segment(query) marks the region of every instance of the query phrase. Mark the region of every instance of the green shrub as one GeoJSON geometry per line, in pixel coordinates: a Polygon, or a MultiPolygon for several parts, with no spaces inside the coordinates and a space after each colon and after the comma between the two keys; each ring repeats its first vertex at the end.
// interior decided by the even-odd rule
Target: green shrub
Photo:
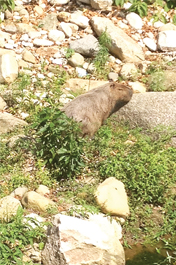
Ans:
{"type": "Polygon", "coordinates": [[[15,6],[15,4],[14,0],[0,0],[0,11],[4,11],[8,9],[9,10],[14,10],[15,6]]]}
{"type": "Polygon", "coordinates": [[[117,128],[112,132],[112,127],[108,130],[106,127],[106,135],[104,132],[103,126],[96,135],[94,140],[91,143],[91,152],[93,155],[92,167],[98,171],[100,176],[104,179],[110,176],[113,176],[124,183],[130,199],[133,203],[133,205],[144,203],[162,204],[165,199],[163,195],[172,181],[173,184],[176,178],[175,169],[176,168],[175,164],[176,152],[175,148],[165,146],[166,138],[162,137],[155,140],[148,135],[141,134],[141,130],[135,130],[129,131],[129,129],[125,129],[121,130],[117,128]]]}
{"type": "Polygon", "coordinates": [[[108,48],[111,44],[111,40],[106,31],[102,33],[99,38],[99,50],[94,59],[93,62],[96,69],[96,73],[99,75],[106,75],[107,77],[108,71],[108,70],[106,66],[107,60],[108,62],[109,54],[109,48],[108,48]]]}
{"type": "Polygon", "coordinates": [[[24,222],[23,216],[23,212],[22,208],[19,207],[17,214],[10,223],[0,222],[0,264],[3,265],[10,265],[14,264],[21,265],[25,264],[22,262],[23,252],[26,246],[31,245],[36,241],[39,243],[42,242],[45,237],[46,237],[44,229],[43,230],[42,224],[40,224],[41,226],[36,226],[36,228],[32,228],[32,227],[28,222],[24,222]]]}
{"type": "Polygon", "coordinates": [[[43,159],[46,165],[51,171],[55,176],[65,178],[74,176],[75,173],[79,171],[79,169],[83,164],[82,151],[84,140],[80,137],[80,129],[78,124],[71,119],[70,119],[62,112],[60,110],[53,107],[44,107],[35,117],[35,121],[31,128],[36,129],[36,144],[35,149],[36,153],[39,157],[43,159]]]}
{"type": "Polygon", "coordinates": [[[128,11],[137,13],[141,17],[147,16],[148,11],[148,7],[146,3],[140,0],[141,1],[137,0],[134,0],[132,3],[131,7],[128,9],[128,11]]]}

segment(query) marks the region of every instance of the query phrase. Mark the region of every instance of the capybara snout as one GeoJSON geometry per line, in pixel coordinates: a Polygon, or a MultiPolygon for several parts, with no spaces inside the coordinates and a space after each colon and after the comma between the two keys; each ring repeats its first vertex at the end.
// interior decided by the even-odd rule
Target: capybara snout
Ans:
{"type": "Polygon", "coordinates": [[[106,119],[112,114],[128,103],[133,95],[133,91],[127,86],[115,82],[111,82],[97,88],[91,90],[84,94],[79,96],[65,106],[63,110],[68,117],[72,118],[76,121],[81,123],[81,129],[84,137],[86,135],[92,137],[95,133],[101,126],[106,119]]]}

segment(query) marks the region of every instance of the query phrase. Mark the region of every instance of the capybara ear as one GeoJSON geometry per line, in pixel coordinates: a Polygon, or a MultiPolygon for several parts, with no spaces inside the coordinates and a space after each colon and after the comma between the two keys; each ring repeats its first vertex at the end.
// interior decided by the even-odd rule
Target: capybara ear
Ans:
{"type": "Polygon", "coordinates": [[[110,88],[114,89],[115,87],[116,89],[116,83],[112,81],[111,83],[110,81],[110,88]]]}

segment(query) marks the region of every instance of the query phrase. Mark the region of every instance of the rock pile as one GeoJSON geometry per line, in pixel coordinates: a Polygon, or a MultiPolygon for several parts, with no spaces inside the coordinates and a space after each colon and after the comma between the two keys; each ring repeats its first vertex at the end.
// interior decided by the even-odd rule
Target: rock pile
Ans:
{"type": "MultiPolygon", "coordinates": [[[[119,221],[124,222],[129,213],[129,209],[126,195],[123,184],[114,178],[109,178],[97,188],[96,196],[98,204],[107,212],[117,217],[118,223],[115,219],[111,220],[102,214],[96,215],[89,215],[89,219],[85,220],[78,218],[64,215],[64,211],[60,214],[54,215],[52,222],[54,226],[52,230],[49,229],[47,240],[43,253],[39,248],[37,243],[24,251],[23,261],[32,261],[47,265],[55,265],[62,259],[63,264],[85,264],[86,261],[89,265],[97,263],[103,265],[104,264],[116,265],[114,264],[124,265],[125,263],[124,251],[120,241],[122,237],[122,229],[119,221]],[[111,193],[111,197],[109,199],[109,193],[111,193]]],[[[40,185],[36,191],[28,191],[28,188],[24,187],[20,187],[14,190],[10,195],[0,199],[0,220],[3,221],[9,222],[12,218],[17,213],[18,207],[23,207],[35,212],[46,213],[49,211],[54,213],[58,212],[59,206],[49,198],[50,190],[45,185],[40,185]]],[[[30,217],[30,225],[39,225],[46,220],[37,214],[33,213],[26,216],[26,217],[30,217]]]]}

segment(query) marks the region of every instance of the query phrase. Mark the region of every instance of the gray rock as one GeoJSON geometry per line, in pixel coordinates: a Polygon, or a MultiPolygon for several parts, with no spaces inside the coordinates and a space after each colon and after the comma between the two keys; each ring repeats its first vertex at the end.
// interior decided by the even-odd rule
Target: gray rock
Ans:
{"type": "Polygon", "coordinates": [[[123,120],[128,122],[133,127],[141,127],[145,129],[149,129],[155,127],[159,125],[170,126],[174,127],[176,130],[176,92],[145,92],[147,93],[134,94],[131,100],[127,105],[120,109],[117,113],[113,115],[114,119],[117,121],[123,120]]]}
{"type": "Polygon", "coordinates": [[[106,10],[110,10],[112,6],[113,1],[111,0],[90,0],[90,2],[91,6],[95,9],[106,10]]]}
{"type": "Polygon", "coordinates": [[[78,40],[77,40],[70,42],[70,48],[74,50],[74,51],[83,55],[91,57],[95,56],[99,49],[99,44],[97,39],[92,35],[87,35],[87,36],[78,40]]]}
{"type": "Polygon", "coordinates": [[[111,45],[109,47],[110,52],[115,55],[121,60],[125,62],[139,62],[140,60],[144,60],[144,54],[140,45],[137,43],[131,38],[121,29],[114,25],[112,21],[111,20],[107,18],[97,17],[93,17],[90,21],[92,26],[94,30],[97,34],[99,36],[104,32],[106,31],[112,41],[111,45]]]}
{"type": "Polygon", "coordinates": [[[27,124],[26,122],[20,119],[19,119],[8,113],[3,112],[2,114],[0,111],[0,134],[9,132],[14,130],[16,127],[21,126],[26,126],[27,124]]]}
{"type": "Polygon", "coordinates": [[[52,14],[48,14],[39,22],[39,26],[43,27],[41,28],[48,31],[55,29],[57,29],[58,23],[59,23],[57,18],[57,14],[55,13],[50,13],[52,14]]]}
{"type": "Polygon", "coordinates": [[[176,31],[174,30],[170,30],[166,31],[163,31],[159,32],[158,37],[158,49],[162,51],[175,51],[176,49],[176,31]]]}

